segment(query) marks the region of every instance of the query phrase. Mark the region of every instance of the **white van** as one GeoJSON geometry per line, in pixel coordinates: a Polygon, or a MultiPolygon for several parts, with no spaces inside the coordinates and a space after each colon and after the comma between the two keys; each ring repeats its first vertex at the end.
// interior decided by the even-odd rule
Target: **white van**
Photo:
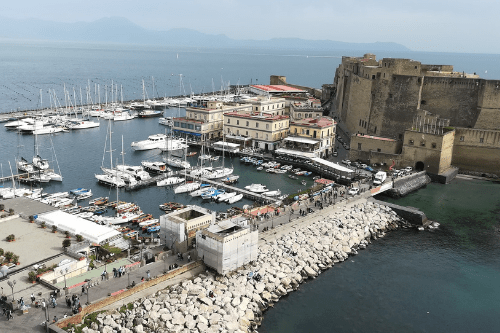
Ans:
{"type": "Polygon", "coordinates": [[[386,172],[380,171],[375,174],[375,175],[373,183],[375,185],[380,185],[386,180],[387,176],[386,172]]]}

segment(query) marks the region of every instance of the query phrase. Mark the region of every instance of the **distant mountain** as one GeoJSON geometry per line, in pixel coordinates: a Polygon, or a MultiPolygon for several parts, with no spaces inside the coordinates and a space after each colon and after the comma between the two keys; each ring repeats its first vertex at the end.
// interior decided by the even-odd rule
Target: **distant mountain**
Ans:
{"type": "Polygon", "coordinates": [[[387,42],[365,43],[351,43],[326,40],[308,40],[296,38],[275,38],[268,40],[236,40],[223,35],[211,35],[188,29],[173,29],[166,31],[155,31],[145,29],[124,18],[115,17],[105,18],[92,22],[62,23],[33,19],[18,20],[0,17],[0,38],[57,41],[96,42],[188,47],[231,48],[295,49],[325,50],[396,51],[411,51],[401,44],[387,42]]]}

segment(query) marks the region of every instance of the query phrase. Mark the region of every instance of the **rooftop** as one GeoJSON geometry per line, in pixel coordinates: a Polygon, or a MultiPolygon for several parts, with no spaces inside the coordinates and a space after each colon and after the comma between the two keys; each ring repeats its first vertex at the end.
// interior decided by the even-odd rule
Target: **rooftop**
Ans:
{"type": "Polygon", "coordinates": [[[305,91],[303,90],[284,85],[251,85],[252,88],[263,91],[273,93],[281,93],[285,92],[292,93],[304,93],[305,91]]]}
{"type": "Polygon", "coordinates": [[[261,112],[244,112],[232,111],[234,112],[229,112],[224,114],[224,116],[235,116],[245,118],[256,118],[269,121],[288,119],[289,119],[289,116],[283,115],[273,115],[269,113],[261,112]]]}
{"type": "Polygon", "coordinates": [[[389,138],[379,137],[366,135],[356,134],[355,136],[364,138],[377,140],[386,141],[396,142],[397,140],[389,138]]]}
{"type": "Polygon", "coordinates": [[[323,127],[327,127],[333,125],[334,123],[333,119],[332,119],[328,117],[322,117],[318,118],[307,118],[291,121],[291,125],[308,126],[323,127]]]}

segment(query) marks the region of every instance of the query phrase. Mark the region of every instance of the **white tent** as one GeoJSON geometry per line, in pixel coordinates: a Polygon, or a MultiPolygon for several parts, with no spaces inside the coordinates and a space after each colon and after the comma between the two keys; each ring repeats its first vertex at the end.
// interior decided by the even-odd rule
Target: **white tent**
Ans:
{"type": "Polygon", "coordinates": [[[83,238],[88,240],[91,242],[99,244],[104,244],[122,235],[117,231],[106,226],[99,225],[95,223],[79,217],[57,210],[55,211],[49,212],[38,216],[37,221],[44,222],[49,226],[55,225],[61,231],[67,231],[73,234],[80,234],[83,238]]]}

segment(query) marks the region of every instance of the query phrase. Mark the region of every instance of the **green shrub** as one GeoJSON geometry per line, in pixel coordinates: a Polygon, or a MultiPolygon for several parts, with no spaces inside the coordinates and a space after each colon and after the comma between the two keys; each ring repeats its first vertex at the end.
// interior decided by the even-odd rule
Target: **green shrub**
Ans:
{"type": "Polygon", "coordinates": [[[3,256],[4,254],[4,249],[2,248],[0,248],[0,256],[3,256]]]}
{"type": "Polygon", "coordinates": [[[71,240],[69,239],[64,239],[62,243],[62,247],[65,248],[69,247],[71,244],[71,240]]]}
{"type": "Polygon", "coordinates": [[[33,282],[36,281],[36,273],[32,271],[31,270],[28,274],[28,278],[29,282],[33,282]]]}
{"type": "Polygon", "coordinates": [[[77,236],[76,234],[76,238],[77,242],[82,242],[83,240],[83,236],[78,234],[77,236]]]}

